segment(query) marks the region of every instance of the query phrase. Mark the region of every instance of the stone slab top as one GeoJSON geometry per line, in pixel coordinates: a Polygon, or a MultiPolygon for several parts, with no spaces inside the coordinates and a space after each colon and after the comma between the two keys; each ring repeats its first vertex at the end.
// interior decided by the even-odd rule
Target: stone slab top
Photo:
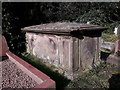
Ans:
{"type": "Polygon", "coordinates": [[[41,32],[46,33],[60,33],[64,34],[67,33],[71,33],[73,31],[79,31],[81,32],[84,31],[82,32],[87,31],[91,31],[95,30],[97,33],[98,29],[100,31],[106,30],[108,28],[97,25],[89,24],[84,24],[73,22],[57,22],[55,23],[51,23],[36,25],[25,27],[20,29],[25,32],[36,32],[43,33],[41,32]]]}

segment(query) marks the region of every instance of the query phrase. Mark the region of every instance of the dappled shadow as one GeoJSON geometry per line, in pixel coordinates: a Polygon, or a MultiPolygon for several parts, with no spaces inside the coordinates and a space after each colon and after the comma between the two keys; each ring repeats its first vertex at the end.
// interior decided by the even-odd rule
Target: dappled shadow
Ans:
{"type": "Polygon", "coordinates": [[[119,89],[120,87],[120,74],[112,74],[112,77],[108,80],[109,84],[109,90],[113,88],[115,88],[119,89]]]}

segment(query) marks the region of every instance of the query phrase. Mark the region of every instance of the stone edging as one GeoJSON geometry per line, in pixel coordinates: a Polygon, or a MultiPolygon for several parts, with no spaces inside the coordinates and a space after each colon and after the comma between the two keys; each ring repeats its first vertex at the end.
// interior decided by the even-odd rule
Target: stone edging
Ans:
{"type": "Polygon", "coordinates": [[[9,51],[9,52],[6,53],[10,60],[16,64],[17,64],[18,67],[21,68],[22,71],[26,73],[33,79],[36,81],[37,81],[37,82],[39,85],[33,88],[55,88],[55,80],[54,82],[51,78],[50,80],[50,77],[45,74],[34,67],[26,62],[26,61],[23,60],[14,54],[9,51]]]}

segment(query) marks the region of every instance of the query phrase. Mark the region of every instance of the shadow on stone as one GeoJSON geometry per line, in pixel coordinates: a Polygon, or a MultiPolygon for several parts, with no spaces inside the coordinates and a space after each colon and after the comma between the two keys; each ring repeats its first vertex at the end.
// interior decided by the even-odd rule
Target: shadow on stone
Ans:
{"type": "Polygon", "coordinates": [[[0,62],[1,61],[8,59],[8,56],[1,56],[0,58],[0,62]]]}
{"type": "Polygon", "coordinates": [[[109,84],[109,89],[108,90],[112,89],[113,88],[118,88],[116,89],[120,88],[120,74],[112,74],[112,77],[108,80],[109,84]]]}

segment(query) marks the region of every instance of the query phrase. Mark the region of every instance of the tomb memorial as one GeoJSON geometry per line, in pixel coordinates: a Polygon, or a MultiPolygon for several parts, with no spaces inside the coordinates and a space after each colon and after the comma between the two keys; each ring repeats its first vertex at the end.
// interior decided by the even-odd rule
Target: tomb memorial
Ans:
{"type": "Polygon", "coordinates": [[[36,25],[25,27],[21,29],[24,32],[26,32],[26,42],[27,52],[41,59],[45,62],[47,62],[52,65],[53,65],[58,68],[58,71],[63,74],[68,78],[72,80],[77,77],[83,72],[90,69],[99,62],[99,58],[100,51],[99,53],[100,45],[99,45],[101,34],[102,32],[108,28],[97,25],[88,24],[84,24],[73,22],[57,22],[55,23],[50,23],[46,24],[36,25]]]}

